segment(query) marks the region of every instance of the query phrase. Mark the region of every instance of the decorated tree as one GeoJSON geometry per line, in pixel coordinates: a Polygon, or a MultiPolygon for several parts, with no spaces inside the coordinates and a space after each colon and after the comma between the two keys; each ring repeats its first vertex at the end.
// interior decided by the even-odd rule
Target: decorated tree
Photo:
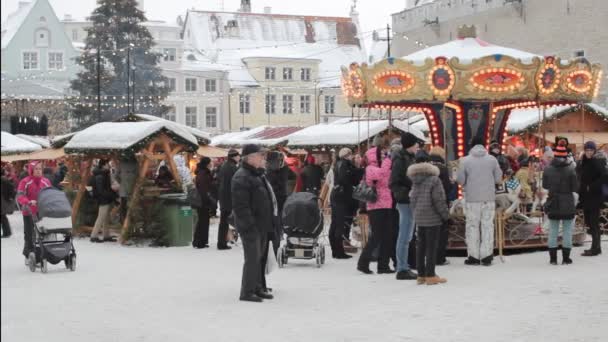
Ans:
{"type": "Polygon", "coordinates": [[[80,94],[72,100],[74,123],[81,128],[97,122],[113,120],[130,112],[146,113],[156,115],[164,114],[168,108],[160,104],[168,96],[169,90],[166,80],[157,64],[161,55],[152,51],[154,41],[149,31],[142,23],[146,21],[144,14],[136,6],[136,0],[97,0],[98,6],[91,15],[92,26],[86,29],[87,36],[83,53],[76,61],[84,68],[71,83],[71,88],[80,94]],[[101,114],[98,110],[98,87],[100,90],[101,114]]]}

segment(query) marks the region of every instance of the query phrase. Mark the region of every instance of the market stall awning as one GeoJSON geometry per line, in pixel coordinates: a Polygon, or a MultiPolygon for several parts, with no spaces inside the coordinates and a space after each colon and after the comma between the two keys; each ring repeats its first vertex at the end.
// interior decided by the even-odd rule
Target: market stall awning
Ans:
{"type": "Polygon", "coordinates": [[[29,141],[18,137],[7,132],[1,131],[1,155],[21,154],[41,150],[42,147],[29,141]]]}
{"type": "Polygon", "coordinates": [[[30,153],[10,155],[1,157],[2,162],[11,162],[33,160],[54,160],[62,158],[66,155],[63,148],[55,149],[46,149],[30,153]]]}
{"type": "Polygon", "coordinates": [[[292,134],[302,130],[302,127],[275,126],[260,126],[250,130],[239,132],[234,132],[228,133],[214,137],[211,141],[211,145],[225,147],[238,147],[247,144],[255,144],[272,147],[285,144],[291,135],[292,134]]]}
{"type": "Polygon", "coordinates": [[[198,155],[203,156],[210,158],[222,158],[227,157],[228,151],[224,149],[217,147],[206,145],[207,146],[202,146],[198,148],[197,153],[198,155]]]}
{"type": "Polygon", "coordinates": [[[185,125],[156,116],[148,114],[131,114],[123,117],[116,121],[121,122],[126,122],[149,121],[159,121],[164,123],[169,126],[176,126],[187,131],[196,137],[198,141],[201,145],[209,144],[211,140],[211,135],[207,132],[202,131],[198,129],[185,125]]]}
{"type": "MultiPolygon", "coordinates": [[[[589,141],[593,141],[600,146],[604,144],[608,144],[608,132],[587,132],[583,133],[579,132],[571,133],[573,132],[559,132],[557,133],[554,132],[550,133],[546,133],[545,136],[546,141],[554,142],[557,136],[565,137],[568,138],[568,142],[575,145],[580,146],[584,145],[584,142],[589,141]]],[[[535,135],[541,138],[543,137],[543,133],[536,133],[535,135]]]]}

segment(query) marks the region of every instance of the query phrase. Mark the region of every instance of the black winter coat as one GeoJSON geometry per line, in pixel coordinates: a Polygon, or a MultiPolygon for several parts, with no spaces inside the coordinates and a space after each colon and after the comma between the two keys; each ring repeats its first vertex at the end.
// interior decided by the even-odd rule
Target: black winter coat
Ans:
{"type": "Polygon", "coordinates": [[[276,233],[277,216],[274,215],[274,208],[272,199],[272,195],[265,183],[266,179],[264,174],[264,170],[259,170],[254,168],[248,164],[243,163],[237,171],[232,179],[231,190],[232,206],[235,224],[238,232],[244,236],[258,234],[262,236],[269,233],[276,233]]]}
{"type": "Polygon", "coordinates": [[[449,172],[444,160],[442,157],[435,155],[430,155],[430,163],[438,168],[440,172],[439,177],[441,181],[444,191],[446,195],[446,201],[447,199],[447,194],[450,194],[454,185],[450,180],[449,172]]]}
{"type": "Polygon", "coordinates": [[[3,176],[1,179],[1,211],[2,215],[12,214],[15,209],[15,197],[16,195],[15,186],[12,181],[7,178],[3,176]]]}
{"type": "Polygon", "coordinates": [[[577,171],[580,178],[580,188],[579,190],[580,200],[583,207],[589,209],[593,209],[600,208],[603,202],[602,187],[603,184],[608,184],[608,171],[606,167],[607,162],[604,155],[597,152],[594,157],[590,159],[584,156],[577,168],[577,171]]]}
{"type": "Polygon", "coordinates": [[[230,158],[222,164],[218,173],[219,193],[219,198],[220,206],[221,210],[226,211],[232,211],[231,187],[232,179],[238,168],[237,163],[232,159],[230,158]]]}
{"type": "Polygon", "coordinates": [[[549,218],[555,220],[569,220],[574,218],[576,214],[576,208],[573,193],[577,191],[578,185],[577,175],[572,167],[570,167],[571,162],[563,158],[555,158],[552,162],[543,172],[543,187],[549,191],[548,199],[545,205],[545,210],[549,218]]]}
{"type": "Polygon", "coordinates": [[[414,155],[409,153],[406,150],[402,149],[392,154],[392,165],[389,185],[395,201],[402,204],[410,204],[409,196],[412,186],[412,182],[407,175],[407,169],[414,163],[415,157],[414,155]]]}
{"type": "Polygon", "coordinates": [[[93,172],[94,179],[93,186],[93,194],[99,205],[105,205],[112,204],[118,197],[116,192],[112,190],[111,185],[111,181],[110,170],[106,170],[97,168],[93,172]]]}
{"type": "Polygon", "coordinates": [[[317,191],[317,192],[321,190],[321,185],[324,175],[323,170],[320,165],[312,164],[308,164],[302,169],[301,174],[303,185],[304,191],[312,192],[317,191]]]}
{"type": "Polygon", "coordinates": [[[199,193],[202,203],[202,208],[212,211],[216,210],[216,202],[211,194],[213,178],[210,170],[205,168],[206,169],[198,169],[195,179],[196,188],[199,193]]]}
{"type": "Polygon", "coordinates": [[[276,170],[266,170],[266,177],[271,185],[277,201],[279,211],[282,212],[283,206],[287,198],[287,184],[290,172],[289,166],[285,166],[281,168],[276,170]]]}
{"type": "Polygon", "coordinates": [[[337,160],[334,170],[334,186],[331,197],[332,202],[340,202],[348,204],[350,208],[353,204],[355,202],[352,197],[354,187],[361,181],[362,175],[362,171],[356,168],[352,161],[344,159],[337,160]]]}

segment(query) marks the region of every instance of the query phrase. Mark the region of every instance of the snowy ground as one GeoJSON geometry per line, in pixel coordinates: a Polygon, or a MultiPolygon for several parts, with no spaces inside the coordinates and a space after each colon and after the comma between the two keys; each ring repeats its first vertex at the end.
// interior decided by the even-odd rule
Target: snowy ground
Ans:
{"type": "MultiPolygon", "coordinates": [[[[61,265],[51,266],[48,274],[32,273],[25,268],[20,252],[22,247],[21,216],[14,215],[10,218],[15,231],[13,237],[1,241],[1,336],[3,341],[16,342],[59,341],[63,342],[162,341],[408,341],[606,341],[608,337],[608,253],[596,258],[579,258],[582,248],[574,249],[574,265],[553,267],[548,265],[546,252],[510,256],[504,264],[498,262],[494,267],[464,267],[462,258],[451,258],[452,265],[439,268],[439,274],[450,280],[443,286],[417,286],[414,282],[396,281],[392,275],[361,275],[355,269],[356,258],[346,261],[331,260],[321,269],[317,269],[312,261],[290,261],[288,267],[272,274],[269,281],[277,299],[260,304],[238,302],[242,257],[240,247],[226,252],[215,249],[122,247],[116,244],[92,244],[85,240],[77,240],[78,268],[75,273],[68,272],[61,265]]],[[[608,251],[608,244],[604,243],[604,251],[608,251]]]]}

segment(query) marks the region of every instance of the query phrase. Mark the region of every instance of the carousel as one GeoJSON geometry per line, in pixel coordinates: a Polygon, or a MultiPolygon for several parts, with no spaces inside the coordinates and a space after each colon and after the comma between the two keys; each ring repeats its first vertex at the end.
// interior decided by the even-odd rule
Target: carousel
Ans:
{"type": "MultiPolygon", "coordinates": [[[[401,112],[418,112],[424,115],[428,122],[431,145],[445,147],[450,169],[456,169],[458,159],[468,154],[470,140],[480,136],[488,143],[496,140],[505,150],[506,124],[512,109],[536,108],[540,117],[549,108],[562,105],[570,105],[590,102],[599,92],[602,70],[598,64],[591,64],[586,58],[577,58],[566,61],[554,56],[541,56],[510,48],[494,45],[477,38],[475,26],[464,26],[459,29],[457,40],[422,50],[402,58],[389,58],[372,65],[354,63],[342,69],[342,89],[352,107],[370,111],[374,109],[391,118],[401,112]]],[[[546,235],[543,228],[542,214],[519,208],[510,212],[497,210],[496,239],[497,248],[520,248],[546,246],[546,235]]],[[[464,216],[457,210],[452,210],[455,224],[451,227],[450,248],[464,248],[464,216]]],[[[582,242],[584,232],[579,224],[574,241],[582,242]]]]}

